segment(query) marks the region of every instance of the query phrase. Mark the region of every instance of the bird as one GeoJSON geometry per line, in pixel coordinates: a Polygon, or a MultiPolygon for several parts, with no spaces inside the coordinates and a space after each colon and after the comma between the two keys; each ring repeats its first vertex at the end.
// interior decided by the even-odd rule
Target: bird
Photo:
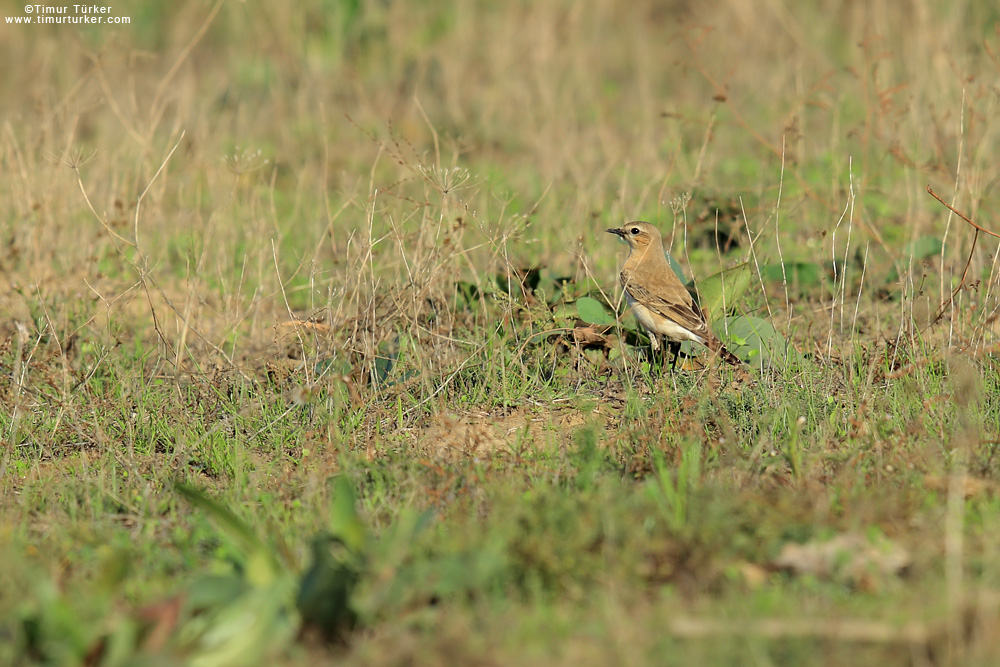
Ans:
{"type": "Polygon", "coordinates": [[[705,314],[673,270],[666,258],[660,231],[648,222],[636,221],[627,223],[621,227],[606,229],[607,233],[618,236],[628,244],[630,251],[619,276],[627,301],[639,323],[649,335],[652,349],[659,350],[659,336],[664,336],[674,356],[672,368],[676,368],[682,342],[688,340],[702,344],[731,364],[742,367],[742,361],[727,349],[709,328],[705,314]]]}

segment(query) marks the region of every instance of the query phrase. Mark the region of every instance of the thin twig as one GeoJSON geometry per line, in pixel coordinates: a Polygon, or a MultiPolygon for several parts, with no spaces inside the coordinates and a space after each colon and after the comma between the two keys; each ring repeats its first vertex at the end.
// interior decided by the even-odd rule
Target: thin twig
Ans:
{"type": "Polygon", "coordinates": [[[949,305],[953,303],[956,295],[965,286],[971,264],[978,240],[979,233],[981,232],[1000,239],[1000,234],[995,233],[976,224],[965,215],[946,202],[932,190],[929,184],[926,188],[927,192],[947,208],[970,225],[976,230],[974,236],[967,261],[959,284],[953,289],[948,299],[943,301],[935,315],[925,329],[935,325],[940,321],[949,305]]]}
{"type": "Polygon", "coordinates": [[[994,232],[982,227],[975,223],[962,213],[950,205],[934,192],[929,185],[926,188],[927,192],[942,204],[970,225],[979,231],[1000,239],[1000,234],[994,232]]]}

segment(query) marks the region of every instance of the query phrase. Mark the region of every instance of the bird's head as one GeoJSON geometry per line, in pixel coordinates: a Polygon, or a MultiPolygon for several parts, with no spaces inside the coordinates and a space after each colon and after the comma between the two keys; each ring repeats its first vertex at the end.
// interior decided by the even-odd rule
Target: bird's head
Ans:
{"type": "Polygon", "coordinates": [[[660,243],[661,236],[659,230],[650,223],[639,221],[627,223],[619,228],[611,228],[606,230],[608,233],[616,235],[623,239],[633,250],[642,250],[654,243],[660,243]]]}

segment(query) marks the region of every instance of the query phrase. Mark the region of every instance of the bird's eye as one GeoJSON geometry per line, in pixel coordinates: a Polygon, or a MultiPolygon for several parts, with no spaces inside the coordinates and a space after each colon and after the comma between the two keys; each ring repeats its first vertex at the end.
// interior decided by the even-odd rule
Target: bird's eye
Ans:
{"type": "Polygon", "coordinates": [[[640,233],[640,229],[637,227],[633,227],[630,231],[631,234],[633,235],[637,235],[640,233]]]}

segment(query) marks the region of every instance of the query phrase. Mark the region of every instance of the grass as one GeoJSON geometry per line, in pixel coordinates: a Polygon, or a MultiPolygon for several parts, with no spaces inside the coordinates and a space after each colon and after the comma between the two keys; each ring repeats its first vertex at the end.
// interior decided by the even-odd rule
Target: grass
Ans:
{"type": "Polygon", "coordinates": [[[0,26],[3,62],[17,62],[0,85],[7,104],[0,128],[0,526],[6,566],[0,574],[0,662],[7,664],[442,664],[995,664],[999,569],[996,241],[942,206],[925,188],[992,233],[997,202],[997,12],[981,3],[853,4],[755,8],[724,0],[706,5],[553,2],[527,6],[444,0],[431,4],[308,2],[295,14],[274,3],[136,4],[127,27],[0,26]],[[757,351],[749,381],[697,352],[676,373],[659,369],[621,302],[616,276],[625,251],[602,230],[636,218],[656,222],[681,268],[719,308],[712,323],[734,349],[757,351]]]}

